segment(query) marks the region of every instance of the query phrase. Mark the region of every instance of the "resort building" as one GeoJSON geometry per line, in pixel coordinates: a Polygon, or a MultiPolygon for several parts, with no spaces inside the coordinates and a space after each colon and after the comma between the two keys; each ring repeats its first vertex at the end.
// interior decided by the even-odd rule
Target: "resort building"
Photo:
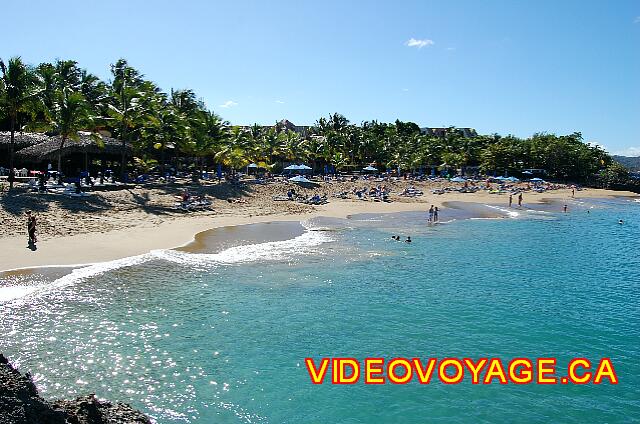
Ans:
{"type": "Polygon", "coordinates": [[[444,138],[448,132],[453,131],[457,132],[460,135],[465,138],[477,137],[477,132],[474,128],[442,127],[436,128],[434,127],[420,127],[421,134],[435,136],[439,137],[444,138]]]}

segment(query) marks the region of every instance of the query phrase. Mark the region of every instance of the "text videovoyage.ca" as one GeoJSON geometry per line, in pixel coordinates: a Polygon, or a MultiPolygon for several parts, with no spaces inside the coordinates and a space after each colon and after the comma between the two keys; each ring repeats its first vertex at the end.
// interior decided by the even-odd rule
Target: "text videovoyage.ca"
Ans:
{"type": "Polygon", "coordinates": [[[305,358],[305,364],[312,384],[354,384],[358,383],[371,384],[406,384],[413,381],[423,385],[438,381],[444,384],[458,384],[468,380],[473,384],[598,384],[604,382],[618,385],[618,378],[610,358],[600,358],[594,361],[584,358],[572,358],[565,367],[558,367],[556,358],[551,357],[529,358],[514,358],[508,361],[497,358],[394,358],[390,359],[380,358],[366,358],[362,360],[346,357],[317,359],[305,358]]]}

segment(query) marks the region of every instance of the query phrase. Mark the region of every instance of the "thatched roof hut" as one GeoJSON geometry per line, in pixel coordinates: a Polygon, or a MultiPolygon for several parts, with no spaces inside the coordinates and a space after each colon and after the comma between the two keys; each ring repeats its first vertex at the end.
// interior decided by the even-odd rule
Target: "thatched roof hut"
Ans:
{"type": "MultiPolygon", "coordinates": [[[[121,142],[110,137],[102,137],[102,146],[97,142],[87,133],[79,133],[79,140],[66,140],[60,156],[65,157],[74,154],[87,154],[104,156],[119,156],[122,152],[122,146],[121,142]]],[[[38,163],[47,160],[53,160],[57,159],[58,151],[60,146],[61,140],[60,136],[49,136],[42,134],[30,133],[31,140],[39,139],[39,142],[31,144],[16,151],[16,158],[21,161],[33,163],[38,163]]],[[[127,153],[131,154],[131,147],[127,144],[127,153]]]]}
{"type": "MultiPolygon", "coordinates": [[[[51,138],[45,134],[39,133],[15,132],[14,136],[15,146],[15,151],[29,146],[47,141],[51,138]]],[[[8,151],[11,140],[10,131],[0,131],[0,149],[8,151]]]]}

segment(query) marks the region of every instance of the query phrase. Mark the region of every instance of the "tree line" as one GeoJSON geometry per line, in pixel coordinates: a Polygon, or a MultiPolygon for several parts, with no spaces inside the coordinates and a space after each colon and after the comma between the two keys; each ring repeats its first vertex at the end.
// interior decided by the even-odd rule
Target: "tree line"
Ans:
{"type": "MultiPolygon", "coordinates": [[[[30,66],[15,56],[5,62],[0,59],[0,128],[11,132],[9,167],[13,168],[14,136],[17,131],[40,131],[60,136],[60,149],[78,139],[78,131],[88,131],[99,144],[105,130],[122,142],[121,175],[125,175],[128,165],[127,146],[134,151],[134,166],[144,170],[158,167],[162,173],[167,163],[185,163],[195,170],[216,163],[235,171],[253,162],[266,169],[277,171],[285,162],[299,161],[308,163],[318,170],[327,165],[339,171],[374,165],[381,169],[396,169],[407,172],[429,169],[477,170],[489,174],[513,174],[529,168],[544,169],[549,178],[587,183],[599,178],[624,179],[624,170],[599,146],[585,143],[580,132],[566,135],[539,133],[527,138],[494,134],[467,136],[459,129],[451,126],[438,135],[423,134],[417,124],[398,120],[392,123],[370,121],[354,124],[341,114],[336,113],[320,118],[303,132],[297,132],[280,123],[270,126],[233,126],[210,109],[189,89],[172,90],[167,94],[122,58],[112,65],[110,81],[103,81],[70,59],[30,66]]],[[[58,170],[62,162],[58,154],[58,170]]]]}

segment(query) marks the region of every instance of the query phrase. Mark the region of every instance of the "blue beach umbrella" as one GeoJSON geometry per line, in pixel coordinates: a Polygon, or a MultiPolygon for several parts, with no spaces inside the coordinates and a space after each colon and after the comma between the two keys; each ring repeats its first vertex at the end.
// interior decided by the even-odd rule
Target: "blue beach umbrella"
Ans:
{"type": "Polygon", "coordinates": [[[463,178],[459,177],[455,177],[450,180],[452,182],[466,182],[467,180],[463,178]]]}

